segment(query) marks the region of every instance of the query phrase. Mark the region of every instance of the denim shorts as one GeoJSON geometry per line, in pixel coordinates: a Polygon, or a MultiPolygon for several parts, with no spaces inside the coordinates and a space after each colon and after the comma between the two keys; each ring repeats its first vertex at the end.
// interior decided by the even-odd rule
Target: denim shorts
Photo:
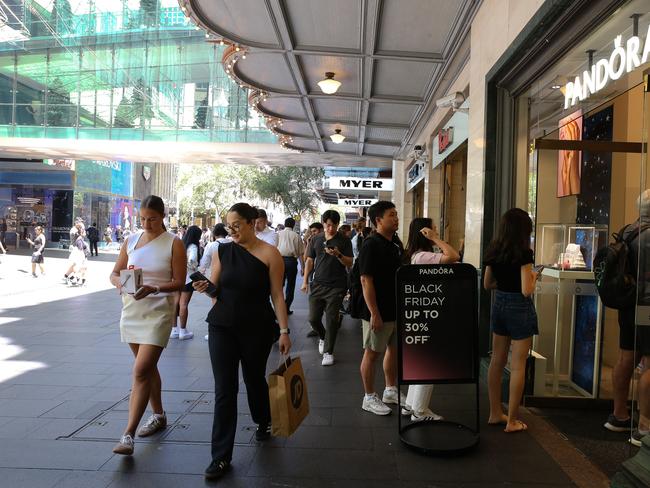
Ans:
{"type": "Polygon", "coordinates": [[[496,296],[492,307],[490,325],[491,331],[498,335],[511,337],[514,341],[528,338],[538,334],[538,324],[536,311],[532,299],[524,296],[520,293],[496,291],[496,296]]]}

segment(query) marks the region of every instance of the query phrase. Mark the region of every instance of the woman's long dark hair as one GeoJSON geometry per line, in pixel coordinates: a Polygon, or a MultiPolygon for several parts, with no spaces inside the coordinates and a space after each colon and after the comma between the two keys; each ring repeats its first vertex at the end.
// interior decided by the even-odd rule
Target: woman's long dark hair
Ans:
{"type": "Polygon", "coordinates": [[[428,218],[414,218],[409,227],[409,231],[407,243],[407,248],[404,257],[404,262],[409,265],[413,255],[420,251],[433,252],[433,243],[420,232],[424,228],[433,228],[432,219],[428,218]]]}
{"type": "Polygon", "coordinates": [[[496,238],[491,242],[485,255],[484,261],[487,263],[516,263],[521,261],[525,253],[530,250],[530,239],[532,231],[532,221],[528,213],[519,208],[512,208],[502,216],[496,238]]]}
{"type": "Polygon", "coordinates": [[[183,244],[187,250],[192,243],[197,246],[198,253],[198,257],[201,258],[201,252],[200,241],[202,234],[201,228],[195,225],[191,225],[193,226],[189,226],[183,237],[183,244]]]}

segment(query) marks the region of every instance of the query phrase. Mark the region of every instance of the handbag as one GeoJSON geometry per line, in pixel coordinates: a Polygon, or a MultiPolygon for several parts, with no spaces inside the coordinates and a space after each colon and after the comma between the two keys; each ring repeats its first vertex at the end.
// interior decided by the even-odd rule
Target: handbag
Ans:
{"type": "Polygon", "coordinates": [[[305,378],[300,358],[288,358],[274,371],[269,376],[269,397],[271,410],[272,428],[272,435],[286,437],[291,436],[309,413],[309,404],[305,378]]]}

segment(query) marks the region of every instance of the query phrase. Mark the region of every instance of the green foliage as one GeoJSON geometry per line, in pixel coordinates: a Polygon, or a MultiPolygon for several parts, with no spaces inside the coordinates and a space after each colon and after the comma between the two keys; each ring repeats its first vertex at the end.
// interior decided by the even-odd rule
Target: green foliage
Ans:
{"type": "Polygon", "coordinates": [[[275,167],[264,170],[257,170],[252,174],[251,183],[251,189],[264,200],[272,201],[283,206],[286,213],[293,216],[316,215],[320,198],[315,189],[321,186],[324,173],[322,168],[298,167],[289,167],[275,167]]]}
{"type": "Polygon", "coordinates": [[[197,107],[195,111],[194,128],[205,129],[207,125],[208,105],[207,95],[200,103],[197,107]]]}
{"type": "Polygon", "coordinates": [[[119,128],[133,128],[134,126],[135,117],[133,107],[129,98],[125,94],[120,101],[117,107],[114,120],[113,122],[113,126],[119,128]]]}
{"type": "Polygon", "coordinates": [[[140,5],[141,13],[143,21],[143,25],[147,27],[154,27],[158,25],[158,14],[159,4],[158,0],[141,0],[140,5]]]}
{"type": "Polygon", "coordinates": [[[178,193],[180,217],[181,221],[188,222],[193,212],[195,216],[218,214],[223,221],[228,208],[238,201],[245,200],[251,196],[247,180],[249,176],[249,168],[232,165],[225,165],[205,164],[201,165],[180,165],[177,189],[178,193]]]}
{"type": "Polygon", "coordinates": [[[61,34],[67,34],[71,31],[73,16],[72,9],[68,0],[54,0],[51,16],[50,24],[56,33],[61,34]]]}

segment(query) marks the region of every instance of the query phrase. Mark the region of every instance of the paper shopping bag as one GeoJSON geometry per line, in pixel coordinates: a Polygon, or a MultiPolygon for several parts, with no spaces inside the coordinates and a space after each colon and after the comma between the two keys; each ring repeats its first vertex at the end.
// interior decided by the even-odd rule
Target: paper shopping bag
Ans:
{"type": "Polygon", "coordinates": [[[309,412],[309,405],[305,378],[300,358],[290,358],[269,375],[269,393],[272,423],[272,435],[286,437],[290,436],[302,422],[309,412]]]}

